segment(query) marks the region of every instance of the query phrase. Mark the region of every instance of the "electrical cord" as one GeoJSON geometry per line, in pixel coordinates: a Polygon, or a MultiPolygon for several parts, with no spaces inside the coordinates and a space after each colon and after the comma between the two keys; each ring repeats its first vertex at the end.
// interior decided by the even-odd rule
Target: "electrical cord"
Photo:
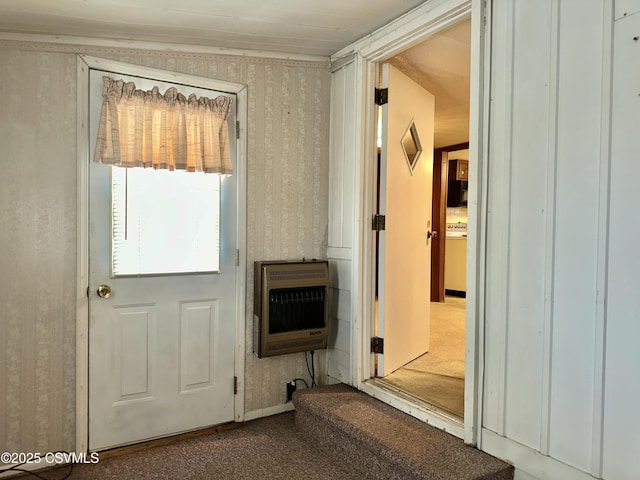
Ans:
{"type": "Polygon", "coordinates": [[[312,350],[310,353],[311,355],[311,367],[310,367],[307,353],[305,350],[305,360],[307,368],[307,370],[311,378],[311,387],[313,387],[317,386],[317,384],[315,380],[315,372],[314,355],[315,351],[312,350]]]}
{"type": "Polygon", "coordinates": [[[300,381],[304,383],[307,389],[309,386],[306,380],[302,378],[294,378],[293,381],[294,382],[300,381]]]}
{"type": "MultiPolygon", "coordinates": [[[[12,466],[8,468],[4,468],[0,469],[0,476],[8,472],[18,472],[27,474],[41,480],[51,480],[32,471],[27,470],[19,467],[25,466],[28,462],[25,462],[12,466]]],[[[71,463],[69,472],[63,477],[58,480],[65,480],[69,478],[73,472],[74,463],[71,463]]],[[[64,453],[68,454],[71,452],[61,451],[54,452],[55,453],[64,453]]]]}

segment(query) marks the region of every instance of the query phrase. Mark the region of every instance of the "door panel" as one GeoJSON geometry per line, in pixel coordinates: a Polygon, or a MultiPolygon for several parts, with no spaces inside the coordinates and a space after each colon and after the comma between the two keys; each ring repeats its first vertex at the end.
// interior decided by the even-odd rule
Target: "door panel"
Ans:
{"type": "Polygon", "coordinates": [[[218,329],[217,300],[202,302],[191,302],[182,304],[181,323],[181,344],[180,381],[182,393],[196,389],[214,385],[217,379],[214,346],[215,340],[218,336],[218,329]]]}
{"type": "MultiPolygon", "coordinates": [[[[90,161],[89,174],[90,245],[89,262],[89,447],[93,450],[131,443],[226,422],[234,420],[234,353],[236,318],[236,176],[221,179],[220,242],[220,273],[211,273],[126,277],[111,278],[111,167],[90,161]],[[108,285],[112,291],[106,299],[96,295],[100,285],[108,285]]],[[[101,102],[102,72],[92,70],[90,77],[90,157],[92,161],[101,102]]],[[[157,84],[163,93],[171,84],[131,77],[138,88],[150,89],[157,84]]],[[[180,86],[179,90],[187,95],[194,93],[211,97],[222,93],[180,86]]],[[[235,112],[229,119],[231,131],[235,125],[235,112]]],[[[108,73],[113,78],[129,79],[125,76],[108,73]]],[[[179,237],[180,230],[172,230],[172,235],[179,237]]],[[[235,162],[235,146],[232,144],[233,157],[235,162]]]]}
{"type": "Polygon", "coordinates": [[[382,144],[380,166],[380,213],[386,216],[386,229],[380,232],[379,248],[378,301],[378,336],[384,338],[384,354],[378,356],[378,376],[385,376],[428,351],[429,343],[430,273],[430,243],[427,234],[430,229],[431,209],[434,120],[434,96],[394,67],[384,64],[382,71],[382,86],[389,89],[389,102],[382,107],[382,144]],[[412,171],[402,145],[413,121],[422,150],[412,171]]]}
{"type": "Polygon", "coordinates": [[[154,307],[138,307],[128,308],[114,308],[115,321],[117,330],[116,335],[117,340],[113,345],[116,362],[116,381],[120,386],[120,395],[116,402],[153,396],[150,379],[154,377],[151,364],[155,359],[155,332],[156,316],[154,307]]]}

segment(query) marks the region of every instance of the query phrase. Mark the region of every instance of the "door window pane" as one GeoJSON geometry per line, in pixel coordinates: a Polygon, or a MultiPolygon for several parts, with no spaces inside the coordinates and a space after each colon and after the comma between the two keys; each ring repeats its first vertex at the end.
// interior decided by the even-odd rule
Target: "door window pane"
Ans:
{"type": "Polygon", "coordinates": [[[219,272],[220,214],[220,175],[207,173],[112,167],[112,242],[111,255],[112,277],[124,276],[219,272]]]}

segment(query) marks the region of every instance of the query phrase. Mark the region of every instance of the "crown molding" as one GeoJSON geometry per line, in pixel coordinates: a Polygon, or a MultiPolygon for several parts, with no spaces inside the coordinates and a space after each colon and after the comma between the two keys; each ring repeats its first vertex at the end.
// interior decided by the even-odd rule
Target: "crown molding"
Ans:
{"type": "Polygon", "coordinates": [[[327,56],[290,53],[261,50],[242,49],[197,45],[129,40],[117,40],[88,37],[0,32],[0,41],[24,44],[37,44],[45,46],[50,50],[52,46],[58,46],[62,52],[83,47],[96,48],[105,48],[121,50],[140,50],[158,52],[166,54],[173,54],[223,56],[229,56],[256,59],[285,60],[283,61],[320,63],[329,65],[331,59],[327,56]]]}

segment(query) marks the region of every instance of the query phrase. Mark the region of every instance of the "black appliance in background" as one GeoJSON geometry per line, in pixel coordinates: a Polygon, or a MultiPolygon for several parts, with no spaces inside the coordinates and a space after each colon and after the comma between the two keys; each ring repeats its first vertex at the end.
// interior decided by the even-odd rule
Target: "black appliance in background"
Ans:
{"type": "Polygon", "coordinates": [[[451,180],[448,182],[447,201],[447,207],[467,207],[468,201],[468,181],[462,180],[451,180]]]}
{"type": "Polygon", "coordinates": [[[447,177],[448,181],[447,190],[447,207],[467,207],[468,201],[468,160],[456,159],[450,159],[448,162],[448,168],[447,177]]]}

